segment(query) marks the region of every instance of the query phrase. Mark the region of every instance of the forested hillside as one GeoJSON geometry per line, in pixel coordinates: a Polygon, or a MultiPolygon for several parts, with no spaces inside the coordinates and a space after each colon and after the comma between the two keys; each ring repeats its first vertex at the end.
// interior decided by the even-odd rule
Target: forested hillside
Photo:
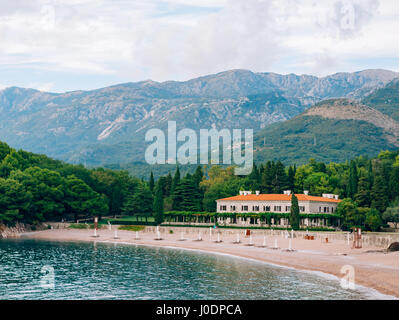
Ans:
{"type": "Polygon", "coordinates": [[[10,148],[7,144],[0,142],[0,223],[12,223],[17,221],[34,224],[47,220],[61,221],[61,219],[74,220],[87,217],[120,214],[123,201],[127,195],[134,192],[142,184],[140,180],[130,177],[127,172],[98,169],[89,170],[79,165],[72,165],[59,161],[53,160],[48,157],[10,148]]]}

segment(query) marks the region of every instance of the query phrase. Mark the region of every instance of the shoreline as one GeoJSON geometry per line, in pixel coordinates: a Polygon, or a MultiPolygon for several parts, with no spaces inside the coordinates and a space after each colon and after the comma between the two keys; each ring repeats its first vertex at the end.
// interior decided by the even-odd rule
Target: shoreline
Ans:
{"type": "Polygon", "coordinates": [[[146,246],[178,250],[186,250],[212,254],[217,254],[259,263],[264,263],[275,267],[286,268],[301,272],[305,272],[322,277],[339,281],[345,275],[340,272],[343,266],[350,265],[354,267],[356,290],[365,291],[383,299],[399,299],[399,251],[387,254],[379,253],[366,253],[369,248],[351,250],[341,243],[331,243],[325,246],[319,243],[301,239],[293,239],[293,246],[296,251],[290,252],[284,251],[288,243],[287,239],[275,237],[279,242],[280,249],[276,250],[269,248],[260,248],[261,241],[259,237],[253,239],[255,246],[244,246],[248,239],[242,236],[242,244],[232,244],[236,237],[228,236],[223,236],[223,242],[219,243],[212,242],[205,236],[201,242],[193,241],[197,238],[188,239],[186,233],[186,241],[180,241],[180,236],[173,234],[162,234],[163,240],[155,240],[155,234],[151,232],[140,232],[140,240],[134,240],[135,232],[118,230],[119,239],[114,239],[114,231],[108,230],[99,230],[100,237],[96,238],[92,237],[93,230],[59,229],[25,233],[21,234],[21,239],[34,239],[43,240],[109,243],[146,246]]]}

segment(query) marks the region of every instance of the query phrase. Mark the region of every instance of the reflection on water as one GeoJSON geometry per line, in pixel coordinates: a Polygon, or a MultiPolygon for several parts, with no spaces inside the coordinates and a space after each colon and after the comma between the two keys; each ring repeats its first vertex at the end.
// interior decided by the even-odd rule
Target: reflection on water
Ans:
{"type": "Polygon", "coordinates": [[[117,244],[37,241],[33,240],[0,240],[0,299],[360,299],[375,298],[371,293],[345,290],[340,287],[338,280],[330,280],[310,274],[230,257],[188,251],[117,244]],[[43,286],[43,279],[51,281],[52,274],[45,270],[53,270],[54,286],[43,286]]]}

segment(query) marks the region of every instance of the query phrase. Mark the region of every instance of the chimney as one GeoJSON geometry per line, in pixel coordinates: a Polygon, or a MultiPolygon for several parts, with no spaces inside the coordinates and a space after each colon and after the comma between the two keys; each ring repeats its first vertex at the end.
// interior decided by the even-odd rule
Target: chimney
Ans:
{"type": "Polygon", "coordinates": [[[240,190],[239,193],[241,195],[245,194],[243,193],[245,192],[240,190]]]}
{"type": "Polygon", "coordinates": [[[304,190],[304,195],[309,195],[309,191],[308,190],[304,190]]]}
{"type": "Polygon", "coordinates": [[[338,200],[339,199],[339,195],[334,195],[335,200],[338,200]]]}
{"type": "Polygon", "coordinates": [[[282,192],[286,195],[290,195],[291,194],[291,190],[286,190],[282,192]]]}
{"type": "Polygon", "coordinates": [[[260,191],[257,190],[256,193],[257,197],[260,193],[260,191]]]}

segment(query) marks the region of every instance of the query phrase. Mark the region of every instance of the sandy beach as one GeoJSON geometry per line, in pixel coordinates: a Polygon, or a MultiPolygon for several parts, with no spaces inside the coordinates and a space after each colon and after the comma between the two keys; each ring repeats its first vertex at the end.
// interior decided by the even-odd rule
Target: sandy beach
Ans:
{"type": "Polygon", "coordinates": [[[381,293],[399,298],[399,252],[386,253],[382,252],[381,247],[375,247],[367,246],[360,249],[353,249],[343,240],[331,240],[327,243],[317,240],[306,240],[302,237],[292,238],[291,243],[293,251],[287,251],[290,239],[284,237],[280,234],[266,236],[266,247],[262,247],[264,243],[264,236],[252,235],[252,245],[250,245],[250,238],[244,236],[244,232],[240,230],[240,237],[241,243],[237,244],[233,243],[237,238],[236,234],[223,234],[219,235],[220,242],[215,242],[218,237],[214,232],[211,238],[209,231],[202,229],[202,241],[196,241],[199,235],[193,231],[182,236],[185,240],[181,241],[182,235],[179,231],[171,234],[161,229],[161,240],[156,240],[157,236],[155,232],[147,230],[139,233],[139,239],[136,239],[136,232],[117,230],[118,239],[114,238],[115,230],[102,229],[98,231],[99,237],[93,237],[93,230],[63,229],[55,229],[28,233],[21,235],[25,238],[65,241],[82,241],[115,242],[153,246],[197,250],[234,256],[304,270],[323,272],[338,277],[337,282],[345,275],[341,271],[343,266],[353,266],[355,273],[355,284],[374,289],[381,293]],[[276,239],[278,249],[274,249],[276,239]]]}

